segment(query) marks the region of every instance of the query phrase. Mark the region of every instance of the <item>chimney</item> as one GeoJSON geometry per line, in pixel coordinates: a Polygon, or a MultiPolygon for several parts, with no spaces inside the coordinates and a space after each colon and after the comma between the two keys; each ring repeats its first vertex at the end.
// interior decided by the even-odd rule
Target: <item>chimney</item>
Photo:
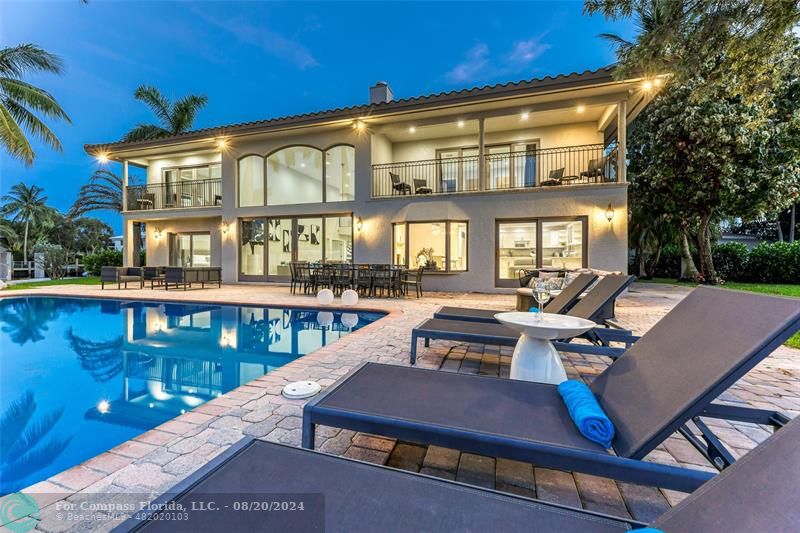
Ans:
{"type": "Polygon", "coordinates": [[[389,102],[393,100],[393,93],[387,82],[383,81],[378,81],[374,86],[370,87],[370,104],[376,104],[389,102]]]}

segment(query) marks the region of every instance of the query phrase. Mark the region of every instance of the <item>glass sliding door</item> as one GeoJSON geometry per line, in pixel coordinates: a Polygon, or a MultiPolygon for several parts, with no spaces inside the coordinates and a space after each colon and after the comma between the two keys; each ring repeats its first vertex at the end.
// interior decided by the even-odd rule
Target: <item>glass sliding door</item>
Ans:
{"type": "Polygon", "coordinates": [[[169,239],[169,260],[170,266],[195,267],[202,267],[211,266],[211,238],[210,233],[188,233],[184,234],[170,234],[169,239]]]}
{"type": "Polygon", "coordinates": [[[497,264],[496,282],[497,286],[515,286],[519,277],[520,270],[537,268],[537,221],[510,221],[508,222],[499,222],[497,232],[497,264]]]}
{"type": "Polygon", "coordinates": [[[240,269],[239,278],[244,281],[286,281],[290,275],[290,263],[302,261],[312,263],[318,263],[323,261],[342,262],[352,262],[353,227],[352,214],[315,217],[262,218],[242,221],[240,227],[240,269]]]}
{"type": "Polygon", "coordinates": [[[265,221],[262,219],[246,220],[241,222],[240,259],[240,278],[244,280],[251,278],[257,280],[263,278],[265,274],[266,263],[265,244],[265,221]]]}

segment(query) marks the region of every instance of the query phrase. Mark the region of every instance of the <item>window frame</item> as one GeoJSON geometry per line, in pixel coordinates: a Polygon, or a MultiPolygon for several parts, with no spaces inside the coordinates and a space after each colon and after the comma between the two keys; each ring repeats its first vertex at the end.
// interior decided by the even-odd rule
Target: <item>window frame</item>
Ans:
{"type": "Polygon", "coordinates": [[[271,151],[265,154],[261,154],[253,152],[245,154],[237,158],[236,171],[236,205],[240,208],[266,207],[270,206],[277,207],[334,203],[352,202],[356,200],[356,178],[355,155],[355,145],[347,143],[341,142],[330,145],[325,148],[320,148],[314,145],[298,143],[282,146],[271,151]],[[270,204],[269,200],[268,183],[269,178],[268,165],[268,158],[287,148],[313,148],[321,153],[322,165],[322,175],[321,179],[322,195],[321,202],[294,203],[292,204],[270,204]],[[328,201],[327,196],[327,166],[325,160],[327,152],[338,147],[347,147],[353,149],[354,165],[352,172],[352,194],[353,198],[349,200],[338,200],[328,201]],[[262,205],[244,206],[241,205],[240,177],[240,162],[244,159],[253,156],[257,156],[262,159],[263,173],[264,200],[262,205]]]}
{"type": "Polygon", "coordinates": [[[495,218],[495,238],[494,247],[495,255],[494,268],[495,288],[519,288],[519,279],[503,279],[499,278],[500,270],[500,228],[501,224],[526,223],[536,222],[536,258],[535,269],[542,269],[542,227],[545,222],[582,222],[581,263],[581,268],[588,268],[589,261],[588,238],[588,215],[577,215],[575,216],[555,216],[533,217],[495,218]]]}
{"type": "Polygon", "coordinates": [[[396,226],[401,225],[405,226],[404,238],[405,252],[404,259],[406,268],[410,268],[410,226],[414,224],[444,224],[445,240],[445,269],[429,270],[425,269],[425,273],[457,274],[469,272],[469,257],[470,243],[469,245],[470,225],[469,220],[463,219],[436,219],[434,220],[420,220],[393,222],[391,234],[391,248],[390,263],[394,264],[396,226]],[[463,270],[450,270],[451,254],[451,223],[462,224],[466,224],[466,234],[465,267],[463,270]]]}

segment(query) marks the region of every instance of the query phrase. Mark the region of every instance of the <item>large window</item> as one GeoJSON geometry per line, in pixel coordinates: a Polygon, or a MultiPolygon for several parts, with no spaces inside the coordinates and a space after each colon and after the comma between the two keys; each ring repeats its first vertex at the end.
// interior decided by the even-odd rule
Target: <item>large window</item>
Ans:
{"type": "Polygon", "coordinates": [[[354,174],[355,160],[353,147],[344,145],[329,148],[325,153],[325,172],[324,174],[326,186],[326,202],[349,201],[354,200],[354,174]]]}
{"type": "Polygon", "coordinates": [[[395,224],[393,228],[393,243],[392,260],[397,264],[408,265],[412,270],[424,266],[427,270],[449,272],[467,271],[468,267],[468,223],[463,221],[435,221],[431,222],[412,222],[395,224]]]}
{"type": "Polygon", "coordinates": [[[529,219],[497,221],[496,246],[496,286],[516,286],[520,271],[541,268],[564,269],[570,270],[587,267],[586,247],[587,217],[578,217],[573,219],[529,219]]]}
{"type": "Polygon", "coordinates": [[[170,235],[170,266],[195,267],[202,267],[211,266],[211,238],[210,233],[179,233],[170,235]]]}
{"type": "Polygon", "coordinates": [[[292,262],[303,261],[311,263],[323,261],[352,261],[353,224],[351,214],[307,217],[263,218],[240,221],[240,279],[247,280],[285,279],[290,276],[290,266],[292,262]]]}
{"type": "Polygon", "coordinates": [[[252,155],[242,158],[239,162],[238,174],[239,180],[239,203],[240,207],[258,206],[264,206],[264,159],[256,155],[252,155]]]}
{"type": "Polygon", "coordinates": [[[319,203],[323,201],[323,173],[322,152],[316,148],[305,146],[293,146],[275,152],[267,158],[267,205],[285,205],[309,203],[319,203]]]}

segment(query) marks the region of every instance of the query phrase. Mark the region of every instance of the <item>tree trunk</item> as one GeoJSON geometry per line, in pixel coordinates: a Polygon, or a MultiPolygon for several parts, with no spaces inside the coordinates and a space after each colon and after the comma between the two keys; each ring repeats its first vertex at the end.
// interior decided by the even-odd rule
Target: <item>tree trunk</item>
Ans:
{"type": "Polygon", "coordinates": [[[784,241],[784,237],[782,228],[780,220],[780,218],[779,217],[776,224],[777,226],[778,242],[782,242],[784,241]]]}
{"type": "Polygon", "coordinates": [[[26,220],[24,230],[23,253],[23,261],[27,262],[28,258],[28,246],[29,224],[29,220],[26,220]]]}
{"type": "Polygon", "coordinates": [[[699,225],[697,239],[697,243],[700,259],[701,269],[705,283],[715,285],[720,281],[714,267],[709,232],[709,226],[711,218],[711,214],[705,214],[701,219],[699,225]]]}
{"type": "Polygon", "coordinates": [[[660,241],[656,248],[652,262],[649,270],[647,273],[647,279],[651,279],[655,276],[657,267],[660,260],[660,256],[662,252],[663,247],[660,241]]]}
{"type": "Polygon", "coordinates": [[[646,276],[646,265],[645,256],[643,248],[639,246],[636,251],[636,254],[638,266],[638,273],[637,275],[641,278],[646,276]]]}
{"type": "Polygon", "coordinates": [[[789,243],[794,243],[795,239],[796,214],[796,204],[793,204],[790,211],[790,215],[789,238],[789,243]]]}
{"type": "Polygon", "coordinates": [[[686,228],[682,226],[681,233],[681,268],[680,279],[685,280],[691,280],[693,281],[697,279],[698,273],[696,266],[692,257],[686,228]]]}

